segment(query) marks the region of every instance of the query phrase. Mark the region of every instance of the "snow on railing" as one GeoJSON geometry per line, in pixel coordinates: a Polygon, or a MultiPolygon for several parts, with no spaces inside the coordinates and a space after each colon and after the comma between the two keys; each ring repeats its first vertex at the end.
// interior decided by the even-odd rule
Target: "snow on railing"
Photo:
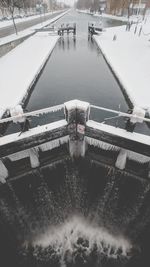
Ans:
{"type": "MultiPolygon", "coordinates": [[[[150,124],[150,118],[148,118],[144,117],[144,112],[138,113],[141,115],[137,115],[137,114],[133,109],[133,113],[131,114],[120,111],[115,110],[107,108],[94,105],[90,105],[90,108],[99,109],[97,110],[105,111],[107,112],[116,114],[119,117],[125,117],[139,122],[149,122],[150,124]]],[[[30,112],[23,113],[22,116],[24,118],[30,117],[34,117],[49,113],[54,112],[60,111],[60,110],[64,109],[65,105],[66,104],[62,104],[58,105],[42,109],[30,112]]],[[[20,113],[19,115],[8,117],[0,120],[0,124],[17,120],[18,118],[20,121],[20,113]]],[[[80,103],[82,101],[74,100],[76,101],[72,100],[74,101],[69,101],[71,104],[71,102],[74,103],[75,101],[80,103]]],[[[139,108],[141,111],[145,111],[143,109],[139,108]]],[[[137,109],[137,107],[135,108],[137,109]]],[[[84,105],[84,102],[83,103],[84,105]]]]}
{"type": "MultiPolygon", "coordinates": [[[[17,133],[0,137],[0,148],[1,159],[10,156],[15,159],[18,154],[14,154],[16,153],[27,150],[27,151],[23,153],[23,157],[28,154],[30,158],[31,167],[34,168],[38,167],[40,163],[39,149],[43,151],[51,150],[60,146],[66,143],[71,157],[84,157],[88,147],[93,146],[103,150],[114,151],[117,153],[116,167],[122,170],[126,168],[127,160],[133,160],[140,163],[149,165],[150,161],[150,137],[129,131],[93,121],[89,121],[90,108],[94,108],[99,110],[104,111],[128,118],[133,124],[140,123],[144,121],[150,123],[150,119],[145,118],[145,110],[135,106],[132,114],[92,105],[87,102],[77,100],[73,100],[63,104],[26,113],[23,113],[22,107],[16,106],[14,109],[10,110],[11,117],[0,120],[0,123],[8,122],[12,121],[21,125],[23,118],[26,123],[28,117],[38,116],[40,115],[59,111],[63,109],[65,119],[61,121],[51,123],[23,131],[21,131],[21,135],[17,133]],[[29,139],[26,142],[25,139],[29,139]]],[[[0,181],[4,182],[8,175],[7,170],[2,160],[0,160],[0,168],[4,168],[1,176],[0,174],[0,181]]]]}
{"type": "MultiPolygon", "coordinates": [[[[44,114],[55,112],[59,111],[64,108],[64,104],[60,104],[62,105],[58,105],[42,109],[30,112],[25,113],[24,112],[22,116],[23,118],[32,117],[37,117],[44,114]]],[[[18,118],[20,121],[20,113],[19,115],[8,117],[0,120],[0,124],[17,120],[18,118]]]]}
{"type": "MultiPolygon", "coordinates": [[[[117,117],[124,117],[137,120],[140,121],[149,122],[150,124],[150,119],[148,118],[142,117],[144,116],[139,116],[135,113],[131,114],[120,111],[115,110],[102,107],[101,107],[94,105],[90,105],[91,108],[97,109],[108,112],[113,113],[117,115],[119,116],[117,117]]],[[[141,110],[143,110],[142,108],[141,110]]]]}
{"type": "Polygon", "coordinates": [[[120,148],[111,144],[109,144],[105,142],[89,137],[86,136],[85,139],[86,143],[92,146],[100,148],[107,151],[107,150],[112,151],[119,151],[120,149],[120,148]]]}

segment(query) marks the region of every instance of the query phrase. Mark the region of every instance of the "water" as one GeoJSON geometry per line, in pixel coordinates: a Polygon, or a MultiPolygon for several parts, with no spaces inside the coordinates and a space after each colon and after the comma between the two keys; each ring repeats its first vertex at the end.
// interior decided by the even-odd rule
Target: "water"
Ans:
{"type": "MultiPolygon", "coordinates": [[[[127,113],[129,106],[118,84],[109,68],[96,44],[88,35],[88,22],[93,21],[99,23],[101,19],[85,14],[80,14],[74,11],[72,11],[62,18],[56,23],[56,27],[60,26],[62,23],[75,22],[77,23],[77,36],[65,36],[60,39],[34,87],[31,95],[26,106],[26,110],[30,111],[44,108],[60,104],[73,99],[77,99],[87,101],[91,104],[122,111],[127,113]]],[[[54,114],[43,116],[33,119],[31,126],[39,125],[61,119],[63,118],[63,114],[60,112],[54,114]]],[[[102,111],[98,111],[94,109],[91,109],[91,118],[101,123],[106,118],[113,117],[114,114],[102,111]]],[[[125,120],[119,117],[105,121],[107,124],[113,125],[125,128],[125,120]]],[[[103,18],[103,26],[107,28],[108,27],[118,26],[123,24],[121,22],[103,18]]],[[[144,133],[149,135],[149,130],[145,122],[143,125],[137,124],[135,131],[144,133]]],[[[16,127],[9,127],[7,133],[19,131],[19,127],[15,126],[16,127]]]]}
{"type": "MultiPolygon", "coordinates": [[[[90,267],[121,267],[125,266],[132,267],[145,267],[149,266],[150,227],[150,211],[149,207],[150,195],[150,186],[143,173],[139,173],[138,177],[129,172],[120,171],[114,168],[113,164],[116,159],[113,153],[109,152],[110,159],[105,163],[101,154],[102,163],[95,160],[91,151],[87,154],[86,158],[78,161],[72,161],[66,152],[66,145],[61,149],[57,148],[53,153],[49,152],[40,153],[41,166],[34,170],[29,168],[29,158],[14,162],[5,159],[11,179],[5,184],[0,187],[0,263],[5,267],[13,266],[20,267],[79,267],[83,266],[90,267]]],[[[117,83],[114,78],[95,43],[88,39],[87,32],[87,24],[89,20],[99,20],[87,15],[82,15],[72,12],[60,20],[58,24],[65,22],[77,20],[78,25],[77,32],[77,38],[69,37],[60,40],[45,67],[36,85],[27,105],[27,110],[33,110],[62,103],[71,99],[78,98],[94,104],[116,109],[120,106],[122,111],[127,111],[128,106],[117,83]]],[[[48,119],[53,120],[62,118],[59,112],[56,117],[41,117],[33,123],[45,123],[48,119]]],[[[109,114],[92,112],[92,118],[101,121],[109,114]]],[[[108,20],[104,20],[104,26],[114,26],[121,23],[108,20]]]]}
{"type": "Polygon", "coordinates": [[[50,266],[74,266],[78,267],[83,266],[99,266],[112,267],[129,266],[134,259],[136,260],[135,265],[131,265],[133,267],[137,266],[137,257],[141,256],[141,252],[142,246],[146,246],[142,239],[147,230],[150,224],[150,213],[149,209],[150,189],[149,182],[145,179],[139,179],[130,174],[119,171],[110,166],[103,164],[99,164],[90,157],[74,162],[63,152],[57,151],[57,162],[52,163],[51,152],[47,156],[45,151],[41,157],[41,165],[38,169],[27,171],[27,163],[20,161],[20,165],[24,166],[24,171],[17,177],[12,175],[13,179],[6,184],[0,187],[0,225],[1,223],[0,232],[1,237],[0,244],[2,259],[6,267],[10,266],[10,262],[20,267],[31,266],[37,266],[41,267],[50,266]],[[4,257],[7,253],[10,257],[4,257]]]}
{"type": "MultiPolygon", "coordinates": [[[[76,38],[71,37],[64,37],[59,41],[50,58],[40,78],[36,84],[33,92],[29,100],[27,107],[28,110],[34,110],[63,103],[68,100],[77,99],[88,101],[93,104],[118,109],[119,103],[122,110],[126,111],[128,107],[121,92],[120,88],[114,78],[104,60],[102,55],[94,42],[89,40],[88,43],[88,21],[92,20],[99,21],[100,19],[86,15],[82,15],[75,12],[71,12],[60,20],[57,22],[56,27],[63,23],[76,21],[77,25],[77,34],[76,38]]],[[[107,20],[103,20],[104,27],[116,25],[121,23],[107,20]]]]}

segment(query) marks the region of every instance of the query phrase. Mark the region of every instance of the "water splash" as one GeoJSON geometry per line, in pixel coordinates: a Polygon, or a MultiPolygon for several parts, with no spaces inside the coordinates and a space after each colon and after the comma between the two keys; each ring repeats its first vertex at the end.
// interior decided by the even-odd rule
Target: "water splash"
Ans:
{"type": "MultiPolygon", "coordinates": [[[[84,264],[89,261],[90,258],[93,257],[94,252],[97,256],[97,260],[100,261],[105,258],[109,259],[118,260],[128,259],[130,255],[132,248],[130,241],[120,236],[114,236],[108,232],[106,230],[88,222],[84,218],[77,216],[75,216],[61,225],[56,227],[52,227],[44,234],[40,235],[32,241],[32,252],[37,261],[41,259],[51,262],[55,257],[59,262],[59,266],[67,266],[72,263],[73,264],[77,263],[77,261],[84,264]]],[[[26,249],[28,250],[31,244],[27,244],[26,249]]]]}

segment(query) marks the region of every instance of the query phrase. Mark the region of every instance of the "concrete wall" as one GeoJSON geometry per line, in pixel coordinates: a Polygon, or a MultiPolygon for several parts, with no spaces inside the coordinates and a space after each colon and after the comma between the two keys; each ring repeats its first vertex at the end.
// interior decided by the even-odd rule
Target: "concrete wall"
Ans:
{"type": "Polygon", "coordinates": [[[0,57],[4,56],[6,54],[13,49],[18,45],[28,38],[32,35],[33,35],[33,33],[29,35],[24,37],[8,43],[0,46],[0,57]]]}

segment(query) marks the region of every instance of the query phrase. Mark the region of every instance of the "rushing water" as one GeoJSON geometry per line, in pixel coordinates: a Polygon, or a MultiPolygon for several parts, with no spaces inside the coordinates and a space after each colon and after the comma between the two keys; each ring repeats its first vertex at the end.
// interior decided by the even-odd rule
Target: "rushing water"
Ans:
{"type": "MultiPolygon", "coordinates": [[[[138,177],[132,173],[120,171],[113,167],[116,157],[109,151],[109,164],[104,163],[105,151],[101,156],[103,164],[92,158],[93,150],[85,158],[78,161],[72,161],[66,152],[65,144],[63,149],[58,149],[54,152],[40,152],[40,167],[34,170],[29,169],[29,157],[15,162],[5,159],[5,163],[12,179],[0,187],[0,264],[4,267],[58,267],[120,267],[124,266],[133,267],[149,267],[148,260],[150,241],[150,211],[149,207],[150,195],[150,183],[145,177],[145,172],[141,172],[138,177]]],[[[121,111],[127,111],[128,106],[118,85],[96,45],[92,40],[88,40],[87,29],[88,20],[100,20],[87,15],[83,15],[71,12],[57,23],[72,21],[77,21],[77,37],[65,37],[60,39],[36,84],[27,106],[27,110],[33,110],[62,103],[68,100],[76,98],[88,101],[94,104],[116,109],[120,107],[121,111]]],[[[92,112],[91,117],[99,121],[104,119],[109,114],[92,112]]],[[[103,20],[104,26],[114,26],[121,23],[108,20],[103,20]]],[[[44,123],[49,119],[42,116],[35,123],[44,123]]],[[[62,117],[59,112],[57,118],[62,117]]]]}
{"type": "MultiPolygon", "coordinates": [[[[142,248],[146,244],[142,241],[145,231],[150,234],[147,230],[150,224],[150,212],[148,203],[150,198],[150,188],[149,181],[137,178],[130,174],[119,171],[110,166],[103,164],[98,164],[91,159],[87,158],[74,162],[63,152],[56,151],[57,161],[52,163],[51,153],[41,156],[41,167],[35,170],[27,171],[28,167],[28,162],[24,160],[19,162],[18,166],[24,170],[23,174],[17,173],[11,174],[14,178],[6,184],[0,187],[0,233],[1,237],[0,244],[2,259],[6,267],[12,262],[15,266],[24,267],[67,266],[103,266],[111,267],[130,266],[135,267],[142,248]],[[136,263],[131,264],[133,260],[134,259],[136,263]],[[8,253],[9,257],[4,256],[8,253]]],[[[19,168],[14,164],[10,170],[19,168]]]]}

